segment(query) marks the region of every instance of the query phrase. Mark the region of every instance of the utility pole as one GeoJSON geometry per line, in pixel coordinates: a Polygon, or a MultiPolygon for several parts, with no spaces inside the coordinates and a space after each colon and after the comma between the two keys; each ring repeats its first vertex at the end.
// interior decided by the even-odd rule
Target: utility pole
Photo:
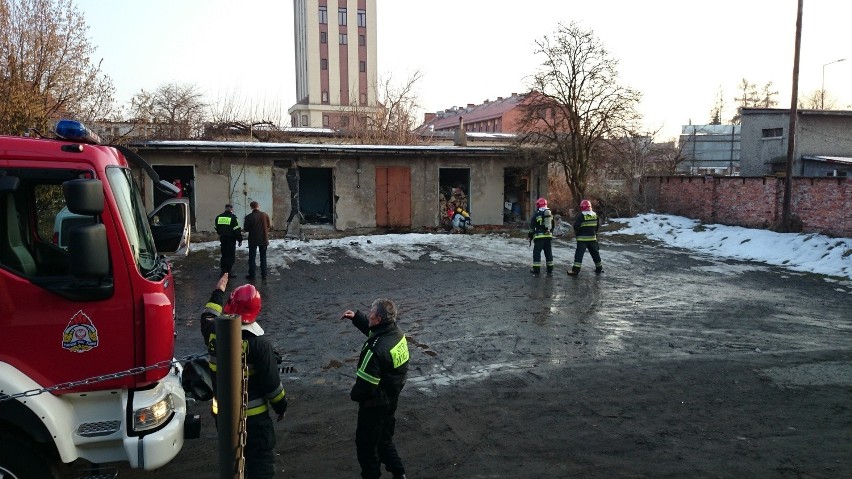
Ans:
{"type": "Polygon", "coordinates": [[[798,6],[797,13],[792,86],[792,93],[790,113],[790,119],[788,135],[788,144],[785,175],[785,185],[780,230],[788,233],[791,229],[791,206],[793,166],[793,162],[796,144],[796,140],[797,118],[798,114],[797,107],[798,100],[797,96],[798,90],[799,64],[802,24],[803,0],[798,0],[798,6]]]}

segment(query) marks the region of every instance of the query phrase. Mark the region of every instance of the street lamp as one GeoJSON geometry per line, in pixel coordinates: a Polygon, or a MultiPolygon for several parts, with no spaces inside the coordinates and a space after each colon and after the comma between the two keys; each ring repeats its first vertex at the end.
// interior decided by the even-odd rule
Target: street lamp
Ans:
{"type": "Polygon", "coordinates": [[[843,58],[822,65],[822,82],[820,104],[820,109],[824,109],[824,102],[825,90],[824,83],[825,71],[825,67],[832,64],[844,61],[847,59],[843,58]]]}

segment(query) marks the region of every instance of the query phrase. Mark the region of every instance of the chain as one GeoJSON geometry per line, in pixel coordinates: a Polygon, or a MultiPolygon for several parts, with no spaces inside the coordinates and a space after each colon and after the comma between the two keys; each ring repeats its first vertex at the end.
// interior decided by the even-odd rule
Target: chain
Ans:
{"type": "Polygon", "coordinates": [[[66,382],[43,388],[30,390],[9,395],[0,393],[0,402],[23,397],[31,397],[46,393],[75,388],[81,386],[89,385],[138,374],[151,370],[167,367],[171,367],[176,364],[188,362],[196,359],[208,356],[208,352],[201,354],[189,355],[179,359],[166,360],[147,366],[135,367],[124,371],[97,376],[92,377],[76,381],[66,382]]]}
{"type": "Polygon", "coordinates": [[[243,350],[242,357],[242,401],[240,411],[239,435],[238,444],[239,451],[238,460],[238,469],[240,478],[245,477],[245,448],[247,441],[247,421],[248,387],[249,373],[246,354],[243,350]]]}

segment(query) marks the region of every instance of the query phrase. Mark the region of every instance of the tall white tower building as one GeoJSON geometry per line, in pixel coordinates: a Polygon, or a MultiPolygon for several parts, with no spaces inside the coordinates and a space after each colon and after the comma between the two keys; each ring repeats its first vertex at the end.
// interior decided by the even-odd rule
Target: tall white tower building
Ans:
{"type": "Polygon", "coordinates": [[[294,0],[295,63],[297,103],[288,110],[292,127],[314,127],[347,128],[356,115],[368,115],[375,111],[377,105],[376,0],[294,0]]]}

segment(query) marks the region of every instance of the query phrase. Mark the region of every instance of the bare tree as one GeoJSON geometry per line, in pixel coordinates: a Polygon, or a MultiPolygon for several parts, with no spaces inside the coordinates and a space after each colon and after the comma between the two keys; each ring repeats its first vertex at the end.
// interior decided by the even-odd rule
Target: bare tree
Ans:
{"type": "Polygon", "coordinates": [[[798,107],[804,109],[824,109],[829,110],[837,108],[837,100],[829,93],[826,90],[818,89],[799,99],[798,107]]]}
{"type": "Polygon", "coordinates": [[[395,82],[392,74],[381,80],[376,91],[378,106],[374,108],[354,103],[349,108],[348,114],[354,119],[345,130],[354,142],[362,144],[393,144],[402,145],[419,143],[418,136],[412,132],[417,126],[418,99],[415,88],[423,77],[423,73],[418,70],[399,83],[395,82]]]}
{"type": "Polygon", "coordinates": [[[777,91],[772,91],[773,86],[771,81],[769,81],[761,88],[760,93],[760,98],[759,102],[761,107],[766,108],[771,108],[777,106],[778,102],[775,98],[779,92],[777,91]]]}
{"type": "Polygon", "coordinates": [[[203,94],[196,85],[174,82],[162,85],[152,92],[142,90],[131,98],[131,114],[136,122],[153,124],[156,136],[165,139],[182,139],[199,137],[203,130],[203,126],[206,116],[204,99],[203,94]]]}
{"type": "Polygon", "coordinates": [[[102,73],[100,62],[92,62],[93,47],[86,35],[88,28],[83,17],[71,0],[0,0],[0,104],[0,133],[21,134],[32,128],[47,130],[52,122],[64,116],[87,120],[105,117],[112,114],[114,89],[111,79],[102,73]]]}
{"type": "Polygon", "coordinates": [[[596,172],[596,194],[604,207],[609,208],[608,214],[624,214],[633,215],[645,205],[644,178],[651,175],[670,175],[674,173],[678,164],[685,160],[686,156],[682,154],[682,146],[676,146],[674,139],[663,143],[657,143],[653,140],[659,133],[660,129],[653,131],[638,132],[627,134],[621,137],[606,139],[599,149],[596,172]]]}
{"type": "Polygon", "coordinates": [[[721,124],[721,116],[723,111],[725,107],[724,99],[724,95],[722,87],[720,86],[714,106],[711,112],[711,117],[710,124],[717,125],[721,124]]]}
{"type": "Polygon", "coordinates": [[[242,98],[238,92],[229,92],[212,103],[209,107],[209,122],[205,125],[204,137],[211,139],[241,139],[250,138],[260,142],[285,141],[292,138],[292,134],[287,132],[283,126],[285,115],[279,101],[269,102],[264,101],[256,102],[242,98]]]}
{"type": "Polygon", "coordinates": [[[567,25],[560,23],[553,35],[546,35],[536,42],[536,54],[543,54],[544,60],[539,70],[531,78],[531,92],[525,100],[518,123],[521,144],[538,149],[550,162],[558,164],[564,173],[565,180],[576,205],[584,197],[587,191],[597,147],[607,138],[620,136],[632,130],[640,118],[636,108],[641,97],[639,92],[619,83],[616,62],[591,30],[585,30],[573,22],[567,25]]]}
{"type": "Polygon", "coordinates": [[[741,120],[741,109],[752,107],[770,108],[776,106],[778,103],[775,97],[778,95],[778,91],[773,91],[772,82],[767,82],[762,88],[758,89],[757,84],[750,83],[747,79],[743,78],[738,88],[740,92],[740,96],[734,99],[738,103],[736,113],[731,120],[731,124],[740,124],[741,120]]]}

